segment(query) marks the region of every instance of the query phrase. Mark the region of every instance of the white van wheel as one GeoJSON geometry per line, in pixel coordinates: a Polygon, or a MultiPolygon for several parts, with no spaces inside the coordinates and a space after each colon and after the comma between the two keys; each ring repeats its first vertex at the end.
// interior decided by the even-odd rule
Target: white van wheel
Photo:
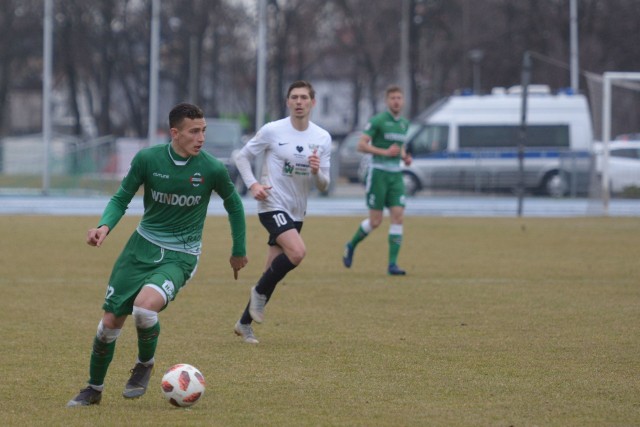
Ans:
{"type": "Polygon", "coordinates": [[[569,181],[567,176],[564,172],[560,171],[556,171],[547,175],[545,179],[543,184],[543,188],[546,194],[551,197],[558,198],[564,197],[568,194],[569,186],[569,181]]]}
{"type": "Polygon", "coordinates": [[[410,196],[414,196],[420,189],[420,184],[417,177],[413,174],[409,172],[403,172],[403,179],[405,190],[405,195],[410,196]]]}

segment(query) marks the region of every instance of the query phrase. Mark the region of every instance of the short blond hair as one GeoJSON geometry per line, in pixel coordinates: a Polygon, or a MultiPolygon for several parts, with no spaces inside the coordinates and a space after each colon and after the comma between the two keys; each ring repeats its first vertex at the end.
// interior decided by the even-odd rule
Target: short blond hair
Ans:
{"type": "Polygon", "coordinates": [[[398,92],[402,94],[403,92],[402,88],[398,85],[394,84],[388,86],[385,91],[385,97],[387,97],[392,93],[398,92]]]}

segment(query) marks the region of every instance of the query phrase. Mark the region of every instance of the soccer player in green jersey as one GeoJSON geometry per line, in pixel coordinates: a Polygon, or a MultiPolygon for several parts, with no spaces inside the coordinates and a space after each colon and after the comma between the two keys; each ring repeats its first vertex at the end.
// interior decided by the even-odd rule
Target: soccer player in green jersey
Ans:
{"type": "Polygon", "coordinates": [[[146,392],[154,363],[154,357],[160,331],[158,313],[164,309],[195,274],[201,251],[201,240],[208,206],[213,190],[221,197],[229,219],[232,237],[231,255],[229,261],[235,276],[247,264],[246,249],[246,226],[243,205],[223,163],[202,150],[205,139],[206,124],[202,110],[195,105],[183,103],[175,106],[169,114],[171,142],[143,149],[135,155],[119,189],[108,203],[97,226],[88,230],[87,243],[91,246],[100,247],[122,217],[140,186],[144,186],[144,213],[138,226],[115,263],[109,281],[103,306],[104,314],[98,326],[90,357],[88,386],[67,403],[69,407],[97,404],[101,401],[104,379],[114,354],[116,341],[128,315],[133,315],[138,336],[138,358],[122,393],[125,398],[138,398],[146,392]]]}
{"type": "Polygon", "coordinates": [[[387,271],[389,275],[406,275],[405,271],[398,267],[397,261],[403,238],[403,222],[405,203],[404,186],[400,164],[400,159],[407,165],[411,164],[412,158],[405,150],[404,146],[405,138],[409,122],[401,114],[404,104],[404,99],[402,91],[398,86],[392,85],[385,91],[385,99],[388,110],[371,118],[358,143],[358,150],[373,155],[367,176],[366,185],[366,202],[369,209],[369,217],[362,221],[353,237],[345,246],[343,257],[343,263],[347,269],[351,267],[355,250],[358,244],[383,222],[383,211],[385,207],[389,210],[391,223],[388,236],[388,264],[387,271]]]}

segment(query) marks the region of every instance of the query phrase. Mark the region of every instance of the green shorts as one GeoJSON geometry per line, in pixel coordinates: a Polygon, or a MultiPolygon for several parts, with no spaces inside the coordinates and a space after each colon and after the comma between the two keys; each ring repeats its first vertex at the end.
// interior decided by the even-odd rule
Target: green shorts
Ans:
{"type": "Polygon", "coordinates": [[[366,181],[366,203],[369,209],[376,210],[382,210],[386,207],[405,206],[404,182],[402,172],[391,172],[378,169],[370,168],[366,181]]]}
{"type": "Polygon", "coordinates": [[[160,292],[164,293],[167,302],[174,300],[179,291],[195,273],[198,262],[198,257],[190,254],[164,249],[150,242],[138,234],[134,232],[116,261],[112,271],[103,306],[104,310],[119,316],[132,314],[134,300],[144,285],[152,285],[160,292]]]}

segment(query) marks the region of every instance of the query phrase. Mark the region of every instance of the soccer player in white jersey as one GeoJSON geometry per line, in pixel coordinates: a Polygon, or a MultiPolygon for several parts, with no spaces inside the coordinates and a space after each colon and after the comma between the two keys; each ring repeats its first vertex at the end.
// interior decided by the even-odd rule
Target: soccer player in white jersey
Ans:
{"type": "Polygon", "coordinates": [[[313,185],[323,192],[329,187],[330,169],[331,137],[328,132],[310,121],[311,112],[315,104],[315,93],[311,83],[304,81],[296,81],[289,86],[286,101],[291,116],[267,124],[243,147],[236,159],[238,169],[247,187],[258,202],[259,219],[269,234],[265,271],[251,291],[250,300],[233,331],[248,343],[257,344],[251,324],[253,320],[258,323],[263,322],[265,305],[270,299],[278,282],[301,263],[306,253],[305,245],[300,233],[306,211],[308,195],[313,185]],[[263,153],[266,159],[261,180],[257,179],[252,172],[251,160],[263,153]]]}

